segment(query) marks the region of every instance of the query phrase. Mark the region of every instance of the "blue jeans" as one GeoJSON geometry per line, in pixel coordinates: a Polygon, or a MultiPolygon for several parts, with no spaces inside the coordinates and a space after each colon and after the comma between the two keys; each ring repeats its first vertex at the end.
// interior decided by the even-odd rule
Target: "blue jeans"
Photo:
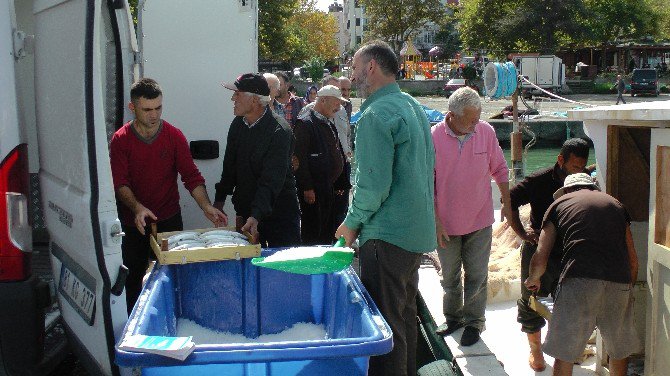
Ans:
{"type": "Polygon", "coordinates": [[[446,244],[446,248],[438,248],[438,254],[442,269],[442,279],[441,283],[444,290],[443,303],[443,310],[447,321],[457,321],[475,327],[481,331],[484,327],[487,296],[488,263],[491,250],[492,234],[492,226],[487,227],[462,236],[450,236],[450,240],[446,244]],[[461,277],[461,267],[464,273],[464,284],[461,277]]]}

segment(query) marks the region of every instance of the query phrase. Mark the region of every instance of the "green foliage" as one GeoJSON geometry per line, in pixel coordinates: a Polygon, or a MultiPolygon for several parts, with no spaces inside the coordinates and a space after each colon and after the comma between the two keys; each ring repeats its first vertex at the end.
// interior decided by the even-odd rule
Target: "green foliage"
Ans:
{"type": "Polygon", "coordinates": [[[616,90],[612,83],[595,83],[593,87],[593,93],[596,94],[607,94],[614,93],[617,91],[616,90]]]}
{"type": "Polygon", "coordinates": [[[474,66],[470,65],[468,65],[463,68],[463,72],[462,75],[464,79],[469,80],[474,80],[477,76],[477,72],[474,66]]]}
{"type": "Polygon", "coordinates": [[[326,61],[331,60],[338,55],[336,38],[337,26],[334,17],[320,11],[316,10],[314,0],[259,0],[259,24],[258,28],[259,42],[259,56],[261,60],[285,61],[295,63],[309,59],[313,57],[318,57],[326,61]]]}
{"type": "Polygon", "coordinates": [[[365,7],[368,30],[367,38],[379,38],[388,42],[395,51],[399,52],[404,42],[430,21],[437,23],[441,22],[445,15],[445,9],[440,0],[397,0],[393,1],[383,0],[360,0],[361,5],[365,7]]]}
{"type": "Polygon", "coordinates": [[[613,41],[617,39],[625,39],[638,38],[653,34],[658,24],[658,17],[653,11],[647,2],[638,0],[584,0],[586,11],[585,17],[580,21],[588,32],[585,37],[586,43],[597,44],[604,43],[613,41]]]}
{"type": "Polygon", "coordinates": [[[462,10],[456,13],[461,25],[460,29],[465,49],[475,50],[486,49],[493,52],[489,55],[501,57],[511,51],[527,51],[549,53],[555,52],[561,44],[573,41],[581,36],[581,26],[577,21],[583,12],[582,0],[464,0],[462,10]]]}
{"type": "Polygon", "coordinates": [[[462,50],[462,40],[461,42],[460,34],[456,28],[456,20],[452,18],[442,23],[439,30],[436,34],[434,39],[436,44],[441,45],[443,53],[441,58],[453,58],[456,54],[462,50]]]}
{"type": "Polygon", "coordinates": [[[316,83],[320,81],[323,77],[323,72],[325,65],[323,61],[316,57],[314,57],[305,62],[305,66],[307,70],[309,76],[312,80],[312,82],[316,83]]]}
{"type": "Polygon", "coordinates": [[[659,90],[662,93],[670,93],[670,88],[667,88],[669,87],[664,85],[660,87],[659,90]]]}

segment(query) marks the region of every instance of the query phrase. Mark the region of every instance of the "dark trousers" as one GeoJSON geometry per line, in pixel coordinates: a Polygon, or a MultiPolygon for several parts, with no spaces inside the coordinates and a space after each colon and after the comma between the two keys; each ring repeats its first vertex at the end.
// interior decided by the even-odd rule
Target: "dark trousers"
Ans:
{"type": "MultiPolygon", "coordinates": [[[[130,314],[138,298],[142,288],[142,280],[146,272],[150,258],[156,259],[150,246],[149,239],[151,232],[150,226],[145,227],[145,235],[141,234],[134,225],[130,226],[122,224],[122,228],[125,235],[122,240],[122,255],[123,263],[128,269],[129,273],[125,283],[127,308],[128,314],[130,314]]],[[[157,232],[164,232],[179,231],[183,230],[183,226],[181,213],[178,213],[173,216],[162,221],[157,221],[157,232]]]]}
{"type": "Polygon", "coordinates": [[[623,92],[618,92],[617,100],[616,104],[619,104],[619,101],[623,102],[623,104],[626,104],[626,102],[624,98],[623,97],[623,92]]]}
{"type": "Polygon", "coordinates": [[[335,195],[332,189],[326,190],[317,190],[315,194],[316,198],[314,204],[309,204],[304,200],[304,196],[301,191],[299,200],[301,212],[301,236],[303,245],[322,245],[333,244],[334,240],[334,219],[333,214],[335,195]]]}
{"type": "Polygon", "coordinates": [[[271,248],[295,246],[299,246],[301,241],[300,224],[300,211],[297,197],[294,190],[292,194],[277,198],[271,216],[260,221],[258,227],[260,244],[264,248],[271,248]]]}
{"type": "Polygon", "coordinates": [[[282,219],[273,219],[261,221],[259,224],[259,237],[260,243],[263,248],[271,248],[297,246],[301,244],[300,223],[299,213],[296,212],[294,216],[282,219]]]}
{"type": "Polygon", "coordinates": [[[418,290],[418,269],[420,265],[421,253],[410,252],[381,240],[368,240],[360,248],[360,256],[361,280],[393,332],[393,349],[389,354],[371,357],[368,375],[400,376],[411,375],[416,375],[417,317],[416,297],[418,290]]]}
{"type": "MultiPolygon", "coordinates": [[[[542,329],[546,324],[545,319],[541,316],[529,306],[529,299],[532,293],[531,291],[527,289],[523,283],[529,276],[530,261],[537,248],[537,244],[533,244],[524,241],[521,248],[521,293],[522,297],[517,302],[518,311],[517,320],[522,325],[521,330],[526,333],[534,333],[542,329]]],[[[553,294],[556,288],[560,274],[560,260],[551,257],[548,261],[546,270],[540,280],[540,289],[537,293],[536,296],[546,297],[553,294]]]]}

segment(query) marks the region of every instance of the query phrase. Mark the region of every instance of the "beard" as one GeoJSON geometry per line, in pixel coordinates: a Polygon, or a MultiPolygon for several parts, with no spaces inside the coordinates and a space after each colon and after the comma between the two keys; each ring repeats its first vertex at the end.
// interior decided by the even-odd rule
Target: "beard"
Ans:
{"type": "Polygon", "coordinates": [[[357,95],[362,98],[367,98],[370,93],[369,92],[370,84],[369,86],[368,80],[367,71],[364,71],[360,77],[355,80],[355,84],[357,91],[357,95]]]}

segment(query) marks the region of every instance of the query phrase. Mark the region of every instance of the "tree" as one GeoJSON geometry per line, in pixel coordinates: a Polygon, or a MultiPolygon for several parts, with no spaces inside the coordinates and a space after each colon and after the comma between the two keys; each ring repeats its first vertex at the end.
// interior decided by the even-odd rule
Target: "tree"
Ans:
{"type": "Polygon", "coordinates": [[[361,0],[361,4],[365,7],[368,31],[367,38],[379,38],[388,42],[395,51],[399,52],[404,42],[429,22],[440,23],[445,14],[445,9],[440,0],[397,0],[393,1],[385,0],[361,0]]]}
{"type": "Polygon", "coordinates": [[[660,39],[670,40],[670,8],[668,5],[667,0],[647,0],[645,1],[656,16],[657,14],[658,22],[658,27],[656,30],[657,37],[660,39]]]}
{"type": "Polygon", "coordinates": [[[462,42],[460,36],[460,34],[457,29],[455,19],[450,19],[450,20],[443,22],[435,36],[434,40],[436,45],[440,45],[442,48],[442,53],[444,57],[452,58],[457,53],[462,50],[462,42]]]}
{"type": "Polygon", "coordinates": [[[308,1],[303,1],[302,7],[288,20],[287,29],[291,30],[290,43],[286,44],[287,51],[289,55],[289,60],[296,62],[317,58],[323,61],[332,61],[339,55],[336,34],[338,30],[337,21],[333,16],[321,11],[315,9],[312,0],[308,1]]]}
{"type": "Polygon", "coordinates": [[[461,25],[460,29],[464,44],[469,49],[493,49],[499,57],[509,50],[549,53],[553,53],[563,44],[580,38],[583,30],[579,20],[583,19],[584,9],[582,0],[496,0],[492,1],[478,0],[464,0],[462,9],[457,14],[461,25]]]}
{"type": "Polygon", "coordinates": [[[286,47],[290,44],[292,34],[291,29],[287,27],[288,21],[299,9],[301,4],[301,0],[258,0],[258,37],[259,57],[263,60],[289,60],[286,47]]]}

